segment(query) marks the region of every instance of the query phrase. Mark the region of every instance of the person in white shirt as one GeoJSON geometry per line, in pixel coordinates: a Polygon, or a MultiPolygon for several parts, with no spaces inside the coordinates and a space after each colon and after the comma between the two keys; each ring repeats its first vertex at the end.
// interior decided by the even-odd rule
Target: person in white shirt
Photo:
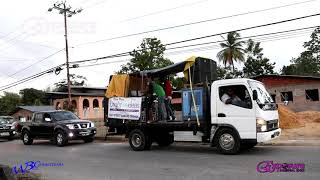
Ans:
{"type": "Polygon", "coordinates": [[[226,94],[225,92],[221,98],[222,102],[224,102],[226,104],[240,105],[243,104],[243,101],[237,96],[232,88],[228,88],[226,94]]]}

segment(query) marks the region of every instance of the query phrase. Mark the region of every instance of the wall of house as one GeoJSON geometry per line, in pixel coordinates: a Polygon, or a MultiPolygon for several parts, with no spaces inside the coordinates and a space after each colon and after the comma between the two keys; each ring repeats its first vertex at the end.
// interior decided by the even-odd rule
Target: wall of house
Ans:
{"type": "Polygon", "coordinates": [[[22,119],[26,120],[30,120],[32,117],[33,113],[30,111],[24,109],[20,109],[20,110],[10,116],[14,117],[15,120],[24,120],[22,119]]]}
{"type": "MultiPolygon", "coordinates": [[[[76,106],[75,111],[74,113],[78,115],[81,119],[86,119],[90,120],[94,122],[97,129],[97,136],[101,136],[101,137],[105,136],[106,131],[106,127],[104,125],[104,114],[103,101],[104,97],[99,97],[79,96],[75,96],[77,97],[72,97],[72,102],[75,102],[76,106]],[[94,101],[98,103],[94,104],[94,101]],[[88,106],[85,105],[88,103],[88,106]]],[[[57,104],[60,104],[60,109],[63,109],[63,104],[68,102],[68,101],[67,97],[63,99],[57,99],[53,100],[53,104],[56,109],[57,109],[59,105],[57,104]]]]}
{"type": "Polygon", "coordinates": [[[292,91],[293,96],[293,100],[292,102],[290,101],[288,105],[288,107],[295,111],[304,111],[309,110],[320,111],[320,101],[313,101],[307,100],[305,90],[315,89],[319,89],[318,90],[320,96],[320,81],[314,81],[312,82],[308,81],[304,82],[300,82],[296,84],[292,83],[288,84],[289,83],[282,83],[282,84],[278,82],[274,83],[271,81],[266,81],[268,82],[263,84],[265,84],[268,91],[272,96],[272,94],[276,95],[276,102],[278,103],[282,103],[281,98],[281,92],[285,92],[292,91]]]}

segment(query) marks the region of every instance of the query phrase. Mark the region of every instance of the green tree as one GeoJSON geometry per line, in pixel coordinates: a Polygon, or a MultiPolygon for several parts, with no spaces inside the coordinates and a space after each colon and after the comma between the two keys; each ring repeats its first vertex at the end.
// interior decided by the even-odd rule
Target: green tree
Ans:
{"type": "MultiPolygon", "coordinates": [[[[74,74],[70,74],[70,82],[71,86],[85,86],[87,85],[86,81],[87,83],[87,78],[83,76],[74,74]]],[[[62,80],[56,83],[54,83],[54,86],[53,91],[67,91],[67,79],[62,79],[62,80]]]]}
{"type": "Polygon", "coordinates": [[[260,47],[260,42],[255,42],[251,39],[249,39],[247,43],[247,46],[245,50],[247,57],[246,61],[244,64],[243,72],[245,77],[251,77],[266,74],[275,74],[274,70],[275,66],[275,63],[270,63],[268,58],[263,57],[263,52],[262,54],[263,49],[264,48],[260,47]]]}
{"type": "Polygon", "coordinates": [[[21,95],[21,104],[26,105],[46,105],[50,104],[49,100],[45,98],[45,92],[41,90],[39,90],[32,88],[27,88],[20,90],[19,94],[21,95]]]}
{"type": "Polygon", "coordinates": [[[299,75],[316,76],[320,76],[320,26],[313,31],[313,32],[310,37],[312,39],[306,42],[305,42],[303,46],[306,50],[299,55],[299,57],[291,59],[291,64],[287,66],[283,66],[281,73],[285,75],[299,75]]]}
{"type": "Polygon", "coordinates": [[[156,38],[144,38],[142,42],[138,48],[138,50],[134,50],[130,52],[130,56],[132,56],[131,61],[126,64],[121,66],[121,70],[117,72],[120,73],[131,73],[140,71],[153,69],[160,68],[173,64],[173,62],[166,58],[164,58],[164,51],[166,50],[165,46],[161,43],[161,41],[156,38]]]}
{"type": "Polygon", "coordinates": [[[19,95],[15,93],[5,92],[4,93],[4,97],[3,95],[0,99],[0,115],[9,115],[9,113],[13,111],[16,107],[16,106],[20,105],[21,99],[19,95]]]}
{"type": "Polygon", "coordinates": [[[281,68],[281,73],[284,75],[296,75],[315,76],[320,76],[320,60],[313,56],[313,54],[309,51],[304,51],[306,52],[302,52],[300,56],[291,60],[291,64],[287,66],[283,66],[282,70],[281,68]]]}
{"type": "Polygon", "coordinates": [[[218,65],[217,68],[217,78],[218,80],[225,79],[242,78],[243,76],[243,72],[239,70],[236,68],[235,67],[232,71],[230,66],[228,67],[222,67],[218,65]]]}
{"type": "Polygon", "coordinates": [[[234,62],[239,61],[239,62],[243,62],[245,60],[244,55],[244,50],[242,47],[244,41],[241,41],[240,34],[236,32],[231,32],[227,34],[227,38],[225,43],[220,43],[221,48],[223,48],[217,55],[218,60],[222,61],[225,67],[228,64],[232,66],[233,71],[235,71],[234,62]]]}

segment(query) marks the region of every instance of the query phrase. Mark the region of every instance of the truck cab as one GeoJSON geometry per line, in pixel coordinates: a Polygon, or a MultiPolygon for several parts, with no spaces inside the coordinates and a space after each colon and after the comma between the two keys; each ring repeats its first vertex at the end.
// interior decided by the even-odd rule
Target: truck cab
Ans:
{"type": "Polygon", "coordinates": [[[243,146],[253,146],[260,142],[268,141],[279,136],[281,132],[279,128],[279,123],[277,107],[269,94],[261,82],[250,79],[242,78],[244,79],[235,79],[219,80],[212,83],[211,90],[211,119],[212,129],[211,139],[219,129],[228,127],[238,134],[243,146]],[[236,95],[240,98],[243,103],[235,104],[227,104],[223,102],[222,97],[230,88],[234,89],[236,95]]]}
{"type": "Polygon", "coordinates": [[[167,146],[171,144],[175,141],[187,141],[207,143],[217,147],[218,151],[224,154],[233,154],[237,153],[242,149],[246,149],[254,147],[257,143],[264,142],[274,139],[280,136],[281,131],[279,124],[277,107],[261,82],[246,78],[236,79],[217,80],[216,71],[216,63],[212,60],[199,57],[192,57],[183,62],[171,65],[163,68],[138,72],[125,75],[114,75],[111,79],[106,95],[105,118],[109,130],[119,129],[118,133],[124,133],[128,139],[132,149],[138,151],[150,149],[152,143],[155,142],[161,146],[167,146]],[[175,120],[163,119],[162,117],[158,118],[157,114],[161,105],[157,97],[151,102],[148,94],[145,90],[147,86],[148,81],[155,79],[161,84],[161,77],[178,74],[176,73],[183,72],[185,77],[184,88],[180,89],[181,95],[181,110],[175,110],[175,120]],[[149,115],[151,111],[155,116],[149,115]]]}

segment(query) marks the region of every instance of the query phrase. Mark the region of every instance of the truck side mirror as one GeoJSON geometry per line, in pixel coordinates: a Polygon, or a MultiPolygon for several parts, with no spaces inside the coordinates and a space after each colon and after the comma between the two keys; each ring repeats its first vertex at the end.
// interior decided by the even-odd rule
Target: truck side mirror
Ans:
{"type": "Polygon", "coordinates": [[[257,100],[258,96],[257,91],[255,90],[253,90],[253,100],[257,100]]]}

